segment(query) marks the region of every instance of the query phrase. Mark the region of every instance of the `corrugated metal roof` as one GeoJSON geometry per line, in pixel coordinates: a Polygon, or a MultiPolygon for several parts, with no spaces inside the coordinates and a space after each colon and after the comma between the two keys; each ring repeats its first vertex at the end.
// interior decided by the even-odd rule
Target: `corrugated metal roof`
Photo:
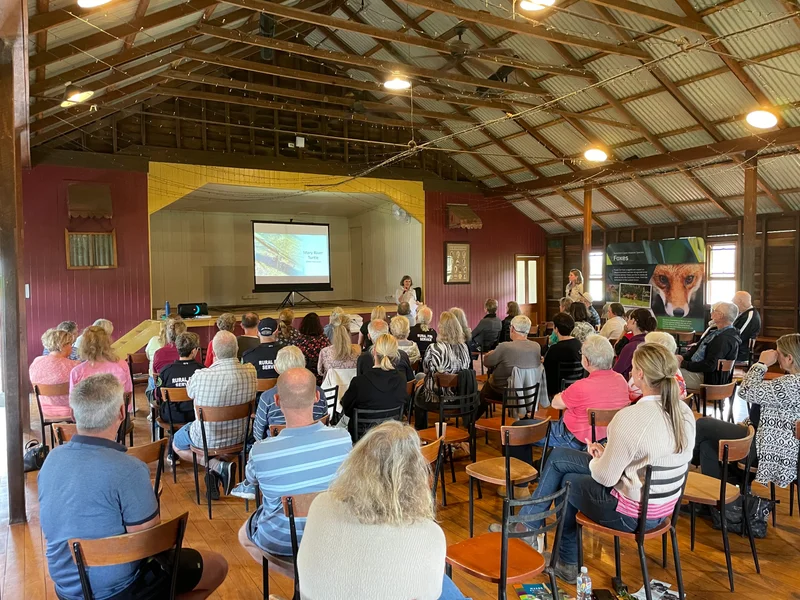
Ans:
{"type": "Polygon", "coordinates": [[[548,195],[537,198],[539,202],[553,213],[560,217],[572,216],[581,214],[581,211],[577,209],[566,200],[560,196],[556,195],[548,195]]]}
{"type": "MultiPolygon", "coordinates": [[[[363,55],[372,49],[379,45],[373,38],[362,34],[341,30],[337,30],[336,35],[358,54],[363,55]]],[[[398,50],[403,55],[409,56],[408,46],[401,46],[398,50]]],[[[346,15],[341,10],[334,15],[342,19],[347,19],[346,15]]],[[[389,55],[391,60],[396,61],[397,59],[389,55]]]]}
{"type": "MultiPolygon", "coordinates": [[[[471,131],[459,135],[458,138],[469,146],[471,147],[491,141],[486,135],[477,130],[471,131]]],[[[464,122],[447,120],[441,123],[454,132],[459,132],[470,128],[473,126],[464,122]]]]}
{"type": "Polygon", "coordinates": [[[447,103],[436,100],[424,99],[415,96],[414,101],[416,105],[425,110],[446,113],[454,113],[455,111],[452,105],[447,103]]]}
{"type": "MultiPolygon", "coordinates": [[[[454,4],[476,11],[487,11],[497,16],[505,18],[511,18],[512,14],[506,7],[498,3],[492,2],[488,2],[485,0],[456,0],[454,4]]],[[[506,31],[494,27],[490,27],[482,24],[481,27],[488,36],[492,38],[497,38],[506,31]]]]}
{"type": "MultiPolygon", "coordinates": [[[[623,98],[651,90],[660,86],[657,80],[646,70],[639,69],[631,74],[618,78],[611,82],[604,84],[604,88],[608,90],[615,98],[623,98]]],[[[599,80],[603,80],[641,66],[640,61],[631,57],[609,54],[587,64],[586,67],[597,75],[599,80]]]]}
{"type": "Polygon", "coordinates": [[[723,218],[728,216],[725,212],[715,206],[710,202],[705,202],[701,204],[680,204],[678,211],[690,220],[703,220],[723,218]]]}
{"type": "Polygon", "coordinates": [[[570,111],[579,112],[603,105],[604,101],[602,97],[596,89],[587,89],[585,80],[573,77],[557,76],[541,82],[541,86],[552,93],[553,97],[560,98],[559,104],[564,108],[570,111]]]}
{"type": "Polygon", "coordinates": [[[664,208],[659,207],[659,208],[637,211],[637,215],[646,223],[649,224],[672,223],[679,220],[664,208]]]}
{"type": "Polygon", "coordinates": [[[507,39],[500,43],[500,47],[511,48],[517,55],[530,61],[549,65],[562,66],[566,64],[564,59],[553,47],[550,43],[544,40],[523,35],[516,35],[507,39]]]}
{"type": "Polygon", "coordinates": [[[800,89],[798,85],[798,78],[796,74],[800,72],[800,52],[794,52],[770,59],[757,64],[743,64],[744,69],[759,87],[772,102],[778,105],[786,104],[800,100],[800,89]]]}
{"type": "Polygon", "coordinates": [[[524,171],[507,175],[507,177],[515,183],[520,183],[536,179],[535,175],[529,171],[524,171]]]}
{"type": "Polygon", "coordinates": [[[789,155],[776,158],[761,160],[758,164],[758,174],[774,189],[781,189],[796,188],[800,187],[800,158],[796,155],[789,155]]]}
{"type": "Polygon", "coordinates": [[[677,174],[647,179],[647,185],[653,189],[664,198],[673,203],[679,203],[704,198],[703,194],[689,178],[683,175],[677,174]]]}
{"type": "Polygon", "coordinates": [[[640,132],[595,122],[591,121],[582,121],[583,126],[606,144],[613,145],[637,139],[641,139],[642,135],[640,132]]]}
{"type": "Polygon", "coordinates": [[[800,210],[800,193],[791,193],[787,194],[781,194],[781,197],[792,210],[800,210]]]}
{"type": "Polygon", "coordinates": [[[497,144],[480,149],[480,154],[498,170],[502,172],[518,168],[523,165],[519,160],[507,155],[497,144]]]}
{"type": "Polygon", "coordinates": [[[635,221],[634,221],[624,213],[621,212],[616,214],[601,214],[597,215],[607,226],[612,228],[625,227],[631,227],[637,225],[635,221]]]}
{"type": "MultiPolygon", "coordinates": [[[[601,193],[597,190],[593,190],[592,197],[592,211],[597,212],[612,211],[617,209],[617,207],[601,193]]],[[[583,192],[579,190],[571,190],[569,193],[571,197],[575,199],[583,207],[583,192]]]]}
{"type": "Polygon", "coordinates": [[[744,193],[744,172],[741,168],[714,167],[706,169],[698,169],[692,172],[717,196],[720,197],[740,195],[744,193]]]}
{"type": "Polygon", "coordinates": [[[661,137],[658,139],[667,149],[672,151],[710,144],[715,142],[714,138],[704,130],[698,130],[671,136],[661,137]]]}
{"type": "MultiPolygon", "coordinates": [[[[129,23],[133,19],[139,0],[122,0],[108,5],[108,10],[101,12],[93,13],[81,18],[73,18],[62,25],[52,28],[47,31],[48,36],[47,43],[50,50],[59,46],[82,38],[97,32],[129,23]]],[[[132,26],[130,32],[136,31],[132,26]]],[[[173,4],[179,3],[173,0],[173,4]]]]}
{"type": "Polygon", "coordinates": [[[490,175],[492,172],[472,156],[468,154],[461,153],[452,155],[452,158],[460,164],[470,173],[474,176],[479,177],[486,175],[490,175]]]}
{"type": "Polygon", "coordinates": [[[745,120],[737,120],[732,122],[718,125],[717,129],[723,137],[725,139],[736,139],[749,136],[754,133],[753,129],[748,126],[745,120]]]}
{"type": "Polygon", "coordinates": [[[753,109],[754,103],[752,95],[736,77],[733,73],[728,72],[714,77],[704,79],[682,86],[681,90],[698,110],[709,120],[741,115],[753,109]]]}
{"type": "MultiPolygon", "coordinates": [[[[787,13],[786,7],[778,0],[748,0],[731,8],[707,16],[706,21],[718,34],[723,35],[750,29],[787,13]]],[[[785,20],[756,30],[751,33],[727,38],[723,43],[733,54],[749,58],[800,43],[800,30],[792,20],[785,20]]]]}
{"type": "Polygon", "coordinates": [[[651,132],[657,134],[689,126],[696,125],[695,121],[667,91],[626,103],[626,108],[651,132]]]}
{"type": "Polygon", "coordinates": [[[507,118],[505,113],[499,110],[487,108],[474,108],[469,111],[472,116],[482,122],[493,121],[499,119],[503,120],[488,127],[492,134],[498,137],[503,137],[517,133],[523,129],[512,120],[507,118]]]}
{"type": "MultiPolygon", "coordinates": [[[[758,214],[774,213],[781,212],[781,209],[777,207],[765,196],[758,196],[757,201],[757,210],[758,214]]],[[[723,204],[734,214],[738,216],[742,216],[744,211],[744,205],[742,201],[732,200],[723,201],[723,204]]]]}
{"type": "Polygon", "coordinates": [[[557,223],[553,221],[547,221],[538,224],[548,233],[555,234],[566,233],[568,230],[557,223]]]}
{"type": "Polygon", "coordinates": [[[559,163],[560,164],[555,164],[537,167],[542,174],[547,177],[571,173],[573,171],[564,165],[559,163]]]}
{"type": "Polygon", "coordinates": [[[492,178],[483,180],[483,183],[489,187],[494,188],[502,186],[506,184],[506,182],[498,177],[494,177],[492,178]]]}
{"type": "MultiPolygon", "coordinates": [[[[616,44],[618,40],[611,28],[603,24],[580,17],[579,15],[585,15],[598,20],[602,17],[593,6],[586,1],[570,6],[569,13],[562,11],[558,11],[547,19],[547,24],[562,32],[600,42],[616,44]]],[[[569,46],[570,53],[580,59],[593,55],[596,51],[589,48],[569,46]]]]}
{"type": "Polygon", "coordinates": [[[587,139],[570,125],[563,122],[556,125],[543,129],[539,132],[542,137],[548,140],[550,147],[554,148],[564,155],[568,156],[582,154],[588,144],[587,139]]]}
{"type": "MultiPolygon", "coordinates": [[[[684,78],[704,73],[715,69],[724,66],[724,62],[715,54],[698,50],[687,52],[680,52],[676,54],[680,49],[676,44],[652,38],[645,41],[640,45],[645,48],[656,58],[671,57],[658,63],[659,68],[674,82],[684,78]]],[[[664,36],[672,40],[678,40],[682,35],[691,43],[699,43],[702,39],[699,34],[678,29],[674,29],[664,36]]]]}
{"type": "Polygon", "coordinates": [[[632,209],[645,207],[653,205],[654,201],[643,191],[638,183],[630,181],[607,186],[607,189],[623,204],[627,207],[632,209]]]}
{"type": "Polygon", "coordinates": [[[520,155],[524,157],[531,162],[538,162],[544,160],[548,160],[553,158],[552,153],[530,136],[521,136],[507,141],[506,143],[520,155]]]}
{"type": "Polygon", "coordinates": [[[514,206],[533,221],[539,221],[548,220],[549,216],[528,200],[520,200],[512,203],[514,206]]]}
{"type": "MultiPolygon", "coordinates": [[[[404,24],[399,17],[392,12],[384,3],[379,0],[370,0],[370,2],[361,2],[361,0],[348,0],[348,5],[350,9],[361,17],[364,21],[373,26],[396,31],[403,27],[404,24]]],[[[342,11],[338,11],[334,14],[340,18],[349,19],[342,11]]],[[[400,5],[403,10],[415,8],[402,2],[400,5]]]]}
{"type": "Polygon", "coordinates": [[[623,160],[633,156],[637,156],[641,158],[653,155],[658,153],[655,147],[649,142],[642,142],[640,143],[626,146],[614,149],[614,154],[618,159],[623,160]]]}

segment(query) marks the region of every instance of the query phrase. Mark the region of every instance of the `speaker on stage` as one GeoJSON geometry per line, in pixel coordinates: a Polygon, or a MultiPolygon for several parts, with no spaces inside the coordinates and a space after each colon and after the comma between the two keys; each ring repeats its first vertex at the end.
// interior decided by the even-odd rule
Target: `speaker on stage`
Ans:
{"type": "Polygon", "coordinates": [[[178,313],[181,318],[189,318],[208,315],[208,308],[207,303],[193,303],[189,304],[178,304],[178,313]]]}

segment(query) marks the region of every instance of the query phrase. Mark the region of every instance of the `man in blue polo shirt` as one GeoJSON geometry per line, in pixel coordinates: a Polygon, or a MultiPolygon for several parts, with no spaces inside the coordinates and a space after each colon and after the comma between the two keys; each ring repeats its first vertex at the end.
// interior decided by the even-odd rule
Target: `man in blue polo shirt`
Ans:
{"type": "MultiPolygon", "coordinates": [[[[278,556],[292,556],[289,522],[283,511],[281,496],[324,491],[329,487],[340,464],[344,461],[352,446],[349,434],[344,428],[331,428],[314,421],[313,407],[317,399],[315,376],[305,368],[293,368],[282,373],[278,379],[275,401],[283,412],[287,426],[277,437],[268,437],[253,445],[247,466],[247,480],[257,481],[263,496],[263,503],[244,524],[238,533],[240,542],[256,561],[261,562],[263,552],[278,556]]],[[[296,519],[298,536],[302,536],[305,519],[296,519]]]]}
{"type": "MultiPolygon", "coordinates": [[[[104,374],[87,378],[74,387],[69,396],[77,427],[77,433],[70,442],[54,449],[49,455],[38,476],[38,487],[41,527],[47,542],[46,554],[50,575],[55,584],[57,596],[62,600],[81,600],[83,596],[78,570],[71,555],[68,541],[73,538],[95,539],[146,530],[160,524],[159,506],[153,490],[149,467],[136,458],[126,455],[126,448],[115,442],[117,431],[124,418],[123,389],[114,375],[104,374]]],[[[153,560],[87,569],[93,596],[98,600],[134,600],[140,598],[165,597],[169,594],[170,576],[162,567],[166,559],[153,560]]],[[[178,594],[192,593],[192,598],[207,598],[223,581],[227,573],[227,561],[218,553],[182,548],[178,564],[178,594]]]]}

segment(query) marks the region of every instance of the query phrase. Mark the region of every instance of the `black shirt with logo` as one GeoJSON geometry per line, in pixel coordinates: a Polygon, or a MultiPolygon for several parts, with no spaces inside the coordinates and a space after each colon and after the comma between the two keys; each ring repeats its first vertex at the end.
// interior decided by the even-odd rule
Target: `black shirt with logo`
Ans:
{"type": "Polygon", "coordinates": [[[252,364],[256,369],[258,379],[273,379],[279,377],[274,367],[277,354],[281,347],[277,342],[265,342],[252,349],[245,352],[242,356],[242,362],[252,364]]]}
{"type": "MultiPolygon", "coordinates": [[[[192,375],[203,366],[191,359],[178,360],[163,368],[159,374],[158,383],[158,388],[185,388],[192,375]]],[[[160,410],[161,418],[169,423],[170,411],[172,411],[172,423],[186,423],[194,420],[194,410],[192,400],[176,403],[162,402],[160,410]]],[[[158,395],[163,398],[163,394],[158,395]]]]}
{"type": "Polygon", "coordinates": [[[418,346],[421,358],[424,358],[427,348],[437,340],[437,332],[429,327],[428,331],[421,331],[421,324],[415,324],[410,330],[408,338],[411,341],[415,342],[418,346]]]}

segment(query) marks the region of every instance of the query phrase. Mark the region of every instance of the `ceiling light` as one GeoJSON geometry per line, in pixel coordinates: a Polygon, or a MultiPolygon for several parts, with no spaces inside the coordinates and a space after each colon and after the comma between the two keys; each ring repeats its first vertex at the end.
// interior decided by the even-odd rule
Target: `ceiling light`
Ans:
{"type": "Polygon", "coordinates": [[[78,6],[82,8],[92,8],[100,6],[108,3],[112,0],[78,0],[78,6]]]}
{"type": "Polygon", "coordinates": [[[586,160],[593,162],[602,162],[606,161],[608,157],[607,153],[602,149],[597,147],[593,147],[588,149],[584,152],[584,156],[586,160]]]}
{"type": "Polygon", "coordinates": [[[554,5],[555,0],[521,0],[519,5],[520,9],[527,11],[537,11],[545,9],[554,5]]]}
{"type": "Polygon", "coordinates": [[[761,129],[769,129],[773,127],[777,124],[778,120],[777,116],[768,110],[762,109],[761,109],[750,112],[746,117],[746,121],[752,126],[761,129]]]}
{"type": "Polygon", "coordinates": [[[93,96],[94,92],[90,90],[82,90],[76,86],[70,85],[65,89],[64,99],[61,103],[61,107],[64,108],[72,107],[76,104],[84,102],[93,96]]]}
{"type": "Polygon", "coordinates": [[[411,88],[411,82],[404,78],[398,75],[393,75],[391,79],[387,80],[384,84],[384,88],[391,90],[405,90],[411,88]]]}

